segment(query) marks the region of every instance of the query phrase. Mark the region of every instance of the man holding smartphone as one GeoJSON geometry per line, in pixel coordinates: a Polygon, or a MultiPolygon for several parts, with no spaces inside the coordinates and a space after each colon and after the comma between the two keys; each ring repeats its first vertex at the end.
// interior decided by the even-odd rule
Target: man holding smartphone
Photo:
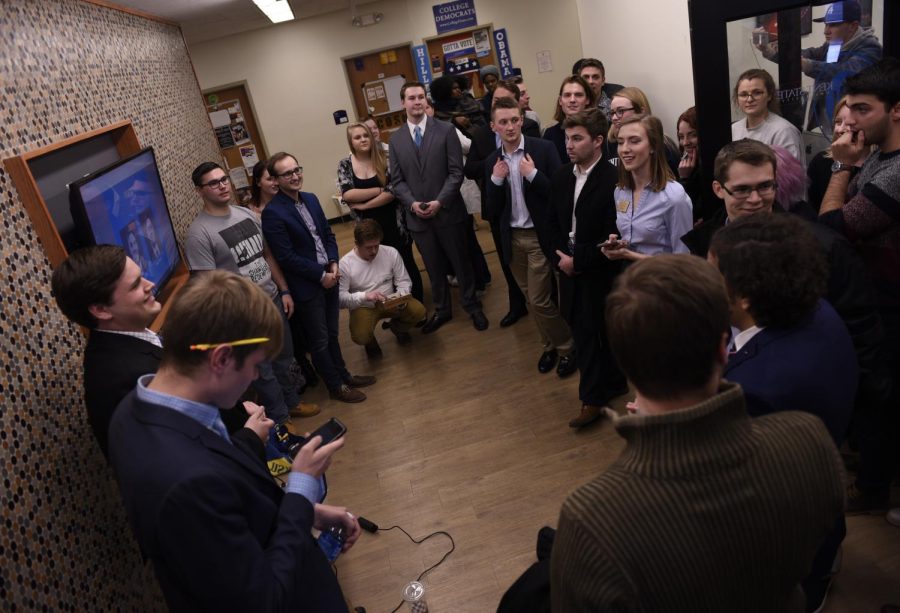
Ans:
{"type": "Polygon", "coordinates": [[[258,366],[280,350],[283,320],[271,299],[251,282],[225,271],[212,271],[189,281],[175,297],[162,331],[166,344],[158,374],[141,376],[136,389],[121,402],[110,424],[110,458],[134,533],[144,555],[151,560],[170,610],[292,610],[347,611],[346,604],[333,572],[309,532],[313,526],[322,531],[338,525],[346,534],[345,551],[357,540],[360,530],[357,520],[345,508],[316,504],[320,477],[344,442],[342,438],[323,446],[318,436],[302,447],[294,458],[285,490],[278,486],[242,442],[229,436],[218,414],[218,408],[231,408],[258,374],[258,366]]]}

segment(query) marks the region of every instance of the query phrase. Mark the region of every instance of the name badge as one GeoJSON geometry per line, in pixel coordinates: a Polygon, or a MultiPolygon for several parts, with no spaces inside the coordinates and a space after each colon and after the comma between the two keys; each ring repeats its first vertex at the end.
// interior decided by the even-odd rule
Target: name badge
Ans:
{"type": "Polygon", "coordinates": [[[626,213],[630,205],[630,200],[626,199],[621,199],[616,202],[616,208],[619,213],[626,213]]]}

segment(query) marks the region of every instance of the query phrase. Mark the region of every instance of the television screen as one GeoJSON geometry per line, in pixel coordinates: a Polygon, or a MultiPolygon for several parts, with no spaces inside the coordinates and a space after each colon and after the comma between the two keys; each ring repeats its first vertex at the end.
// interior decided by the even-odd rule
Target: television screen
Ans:
{"type": "Polygon", "coordinates": [[[84,177],[70,184],[70,205],[79,230],[89,244],[114,244],[122,246],[130,257],[141,267],[144,277],[155,283],[159,292],[181,261],[172,223],[152,148],[147,148],[134,155],[84,177]]]}

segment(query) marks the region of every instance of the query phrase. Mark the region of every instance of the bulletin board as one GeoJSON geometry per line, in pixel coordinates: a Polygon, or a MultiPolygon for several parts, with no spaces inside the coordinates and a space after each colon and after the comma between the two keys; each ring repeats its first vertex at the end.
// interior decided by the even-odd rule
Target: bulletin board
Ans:
{"type": "Polygon", "coordinates": [[[400,91],[403,85],[406,81],[406,77],[402,75],[394,76],[364,83],[362,87],[368,105],[371,110],[371,114],[377,117],[383,115],[403,110],[403,106],[400,98],[400,91]]]}
{"type": "Polygon", "coordinates": [[[479,68],[489,64],[497,65],[498,61],[493,39],[493,25],[489,23],[468,28],[437,36],[423,39],[431,64],[431,70],[434,78],[442,76],[451,64],[460,69],[454,74],[464,74],[471,80],[473,96],[479,99],[486,92],[480,80],[479,68]]]}
{"type": "Polygon", "coordinates": [[[361,120],[372,114],[382,134],[382,141],[387,143],[391,131],[404,122],[405,118],[400,99],[400,87],[408,80],[414,80],[416,76],[411,49],[411,43],[404,44],[342,58],[348,82],[349,89],[355,105],[357,120],[361,120]]]}

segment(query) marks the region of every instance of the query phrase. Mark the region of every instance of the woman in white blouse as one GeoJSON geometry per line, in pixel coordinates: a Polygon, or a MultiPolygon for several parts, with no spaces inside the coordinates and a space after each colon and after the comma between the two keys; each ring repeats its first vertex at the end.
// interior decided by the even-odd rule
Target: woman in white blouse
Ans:
{"type": "Polygon", "coordinates": [[[617,225],[621,238],[612,236],[600,246],[607,258],[633,261],[661,253],[690,253],[679,238],[692,229],[692,204],[690,198],[675,178],[666,159],[665,145],[662,125],[658,118],[648,115],[638,115],[622,119],[618,129],[619,179],[614,194],[617,212],[617,225]]]}

